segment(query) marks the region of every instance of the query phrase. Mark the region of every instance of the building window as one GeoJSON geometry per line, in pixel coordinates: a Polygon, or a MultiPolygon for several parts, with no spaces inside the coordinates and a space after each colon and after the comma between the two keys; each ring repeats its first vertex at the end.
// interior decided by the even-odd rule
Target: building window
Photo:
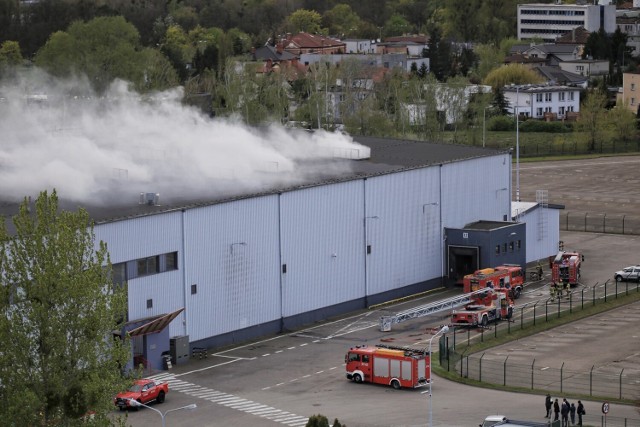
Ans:
{"type": "Polygon", "coordinates": [[[168,271],[177,270],[178,268],[178,261],[177,252],[174,252],[170,253],[164,254],[165,262],[165,266],[164,271],[168,271]]]}
{"type": "Polygon", "coordinates": [[[115,284],[121,284],[127,281],[127,274],[126,263],[118,263],[112,265],[112,282],[115,284]]]}
{"type": "Polygon", "coordinates": [[[542,93],[537,93],[536,96],[536,102],[542,102],[542,93]]]}
{"type": "Polygon", "coordinates": [[[559,101],[564,101],[565,99],[565,92],[559,92],[559,101]]]}
{"type": "Polygon", "coordinates": [[[576,65],[576,70],[580,72],[584,71],[584,66],[580,65],[579,65],[577,67],[576,65]]]}
{"type": "Polygon", "coordinates": [[[509,252],[514,252],[514,243],[512,240],[509,244],[509,252]]]}
{"type": "Polygon", "coordinates": [[[540,117],[542,116],[543,110],[540,106],[538,109],[537,107],[536,114],[539,118],[540,117]]]}
{"type": "Polygon", "coordinates": [[[500,245],[496,245],[495,250],[496,255],[499,255],[500,253],[500,245]]]}
{"type": "Polygon", "coordinates": [[[551,102],[552,100],[552,93],[545,93],[545,102],[551,102]]]}
{"type": "Polygon", "coordinates": [[[502,252],[505,253],[507,252],[507,243],[503,243],[503,247],[502,252]]]}
{"type": "Polygon", "coordinates": [[[159,257],[157,256],[150,257],[137,260],[137,277],[144,276],[154,274],[159,272],[159,257]]]}
{"type": "Polygon", "coordinates": [[[635,83],[631,83],[631,91],[635,91],[635,83]]]}
{"type": "Polygon", "coordinates": [[[191,293],[192,295],[197,294],[197,284],[192,284],[191,287],[191,293]]]}
{"type": "Polygon", "coordinates": [[[517,240],[516,245],[518,251],[520,250],[521,246],[521,240],[517,240]]]}
{"type": "Polygon", "coordinates": [[[574,92],[569,92],[569,100],[572,101],[574,100],[574,92]]]}
{"type": "Polygon", "coordinates": [[[636,98],[632,97],[630,103],[630,105],[633,105],[631,106],[635,105],[635,99],[636,98]]]}
{"type": "Polygon", "coordinates": [[[147,309],[149,309],[153,308],[153,301],[152,299],[148,299],[146,302],[147,309]]]}

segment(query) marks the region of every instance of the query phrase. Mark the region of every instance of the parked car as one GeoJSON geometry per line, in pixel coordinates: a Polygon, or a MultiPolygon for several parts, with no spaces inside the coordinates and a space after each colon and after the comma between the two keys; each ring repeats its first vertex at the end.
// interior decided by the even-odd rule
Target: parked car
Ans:
{"type": "Polygon", "coordinates": [[[480,427],[488,427],[496,425],[503,422],[507,421],[507,417],[503,415],[490,415],[488,416],[487,416],[482,424],[479,424],[480,427]]]}
{"type": "Polygon", "coordinates": [[[630,266],[623,269],[614,273],[614,277],[617,282],[624,281],[636,281],[640,280],[640,264],[635,266],[630,266]]]}
{"type": "Polygon", "coordinates": [[[163,403],[168,392],[168,384],[165,382],[159,382],[149,379],[140,379],[135,381],[133,385],[127,390],[117,394],[114,398],[114,404],[122,410],[124,410],[129,407],[138,407],[130,400],[134,400],[145,405],[151,402],[163,403]]]}

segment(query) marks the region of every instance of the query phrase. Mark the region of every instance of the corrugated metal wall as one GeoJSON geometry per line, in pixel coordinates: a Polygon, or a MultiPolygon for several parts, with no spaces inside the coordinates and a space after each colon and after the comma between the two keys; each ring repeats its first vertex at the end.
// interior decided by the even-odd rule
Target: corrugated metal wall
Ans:
{"type": "Polygon", "coordinates": [[[186,306],[188,333],[191,341],[202,339],[264,323],[281,317],[279,263],[278,195],[270,195],[189,210],[185,211],[185,268],[186,306]],[[197,287],[197,294],[191,294],[191,287],[194,283],[197,287]]]}
{"type": "Polygon", "coordinates": [[[510,220],[511,160],[508,154],[486,157],[445,164],[442,167],[442,209],[443,227],[462,228],[467,224],[479,220],[488,220],[497,221],[510,220]]]}
{"type": "Polygon", "coordinates": [[[500,220],[510,213],[510,155],[504,154],[357,180],[297,190],[100,225],[96,227],[96,237],[107,242],[114,263],[175,251],[179,252],[179,270],[131,280],[129,292],[130,319],[165,313],[185,306],[185,314],[171,323],[170,336],[189,335],[191,341],[199,341],[353,301],[440,277],[443,266],[442,227],[461,227],[477,219],[500,220]],[[146,301],[153,298],[153,309],[146,309],[146,301]]]}
{"type": "MultiPolygon", "coordinates": [[[[174,252],[182,253],[182,235],[181,222],[182,214],[178,212],[172,212],[161,215],[156,215],[112,222],[98,225],[94,229],[97,243],[101,240],[106,242],[110,257],[113,264],[174,252]]],[[[138,319],[167,313],[183,307],[184,293],[182,285],[182,266],[179,258],[178,270],[139,278],[132,280],[128,283],[128,307],[130,320],[138,319]],[[147,308],[148,299],[152,299],[152,308],[147,308]]],[[[178,317],[171,325],[170,333],[178,335],[182,334],[182,317],[178,317]]]]}
{"type": "Polygon", "coordinates": [[[286,264],[286,272],[282,272],[283,308],[283,316],[287,317],[362,297],[364,293],[364,270],[363,237],[364,199],[363,180],[348,182],[304,189],[281,194],[281,220],[280,225],[282,244],[282,269],[286,264]]]}
{"type": "Polygon", "coordinates": [[[558,250],[558,243],[560,239],[559,222],[559,210],[555,209],[543,208],[537,205],[537,207],[521,215],[518,219],[519,222],[525,222],[527,236],[526,247],[527,263],[545,259],[550,256],[557,254],[558,250]]]}
{"type": "Polygon", "coordinates": [[[365,181],[366,214],[365,221],[366,229],[367,295],[372,295],[435,278],[441,277],[442,253],[440,246],[441,233],[440,220],[440,167],[430,167],[370,178],[365,181]]]}

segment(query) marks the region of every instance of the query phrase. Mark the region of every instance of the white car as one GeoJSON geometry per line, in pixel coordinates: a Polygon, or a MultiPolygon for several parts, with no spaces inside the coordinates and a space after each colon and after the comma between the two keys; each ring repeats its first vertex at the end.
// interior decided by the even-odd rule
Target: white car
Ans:
{"type": "Polygon", "coordinates": [[[507,421],[507,417],[503,415],[490,415],[485,418],[485,419],[483,423],[478,426],[483,427],[488,427],[493,426],[497,424],[503,423],[507,421]]]}
{"type": "Polygon", "coordinates": [[[638,281],[640,278],[640,264],[635,266],[630,266],[623,269],[614,273],[614,277],[617,282],[626,281],[638,281]]]}

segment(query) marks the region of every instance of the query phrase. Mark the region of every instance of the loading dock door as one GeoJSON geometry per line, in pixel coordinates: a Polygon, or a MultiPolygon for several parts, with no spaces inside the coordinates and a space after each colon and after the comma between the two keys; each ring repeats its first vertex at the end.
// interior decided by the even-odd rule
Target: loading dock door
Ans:
{"type": "Polygon", "coordinates": [[[462,246],[448,245],[448,278],[451,283],[462,285],[464,275],[470,274],[479,269],[479,248],[476,246],[462,246]]]}

